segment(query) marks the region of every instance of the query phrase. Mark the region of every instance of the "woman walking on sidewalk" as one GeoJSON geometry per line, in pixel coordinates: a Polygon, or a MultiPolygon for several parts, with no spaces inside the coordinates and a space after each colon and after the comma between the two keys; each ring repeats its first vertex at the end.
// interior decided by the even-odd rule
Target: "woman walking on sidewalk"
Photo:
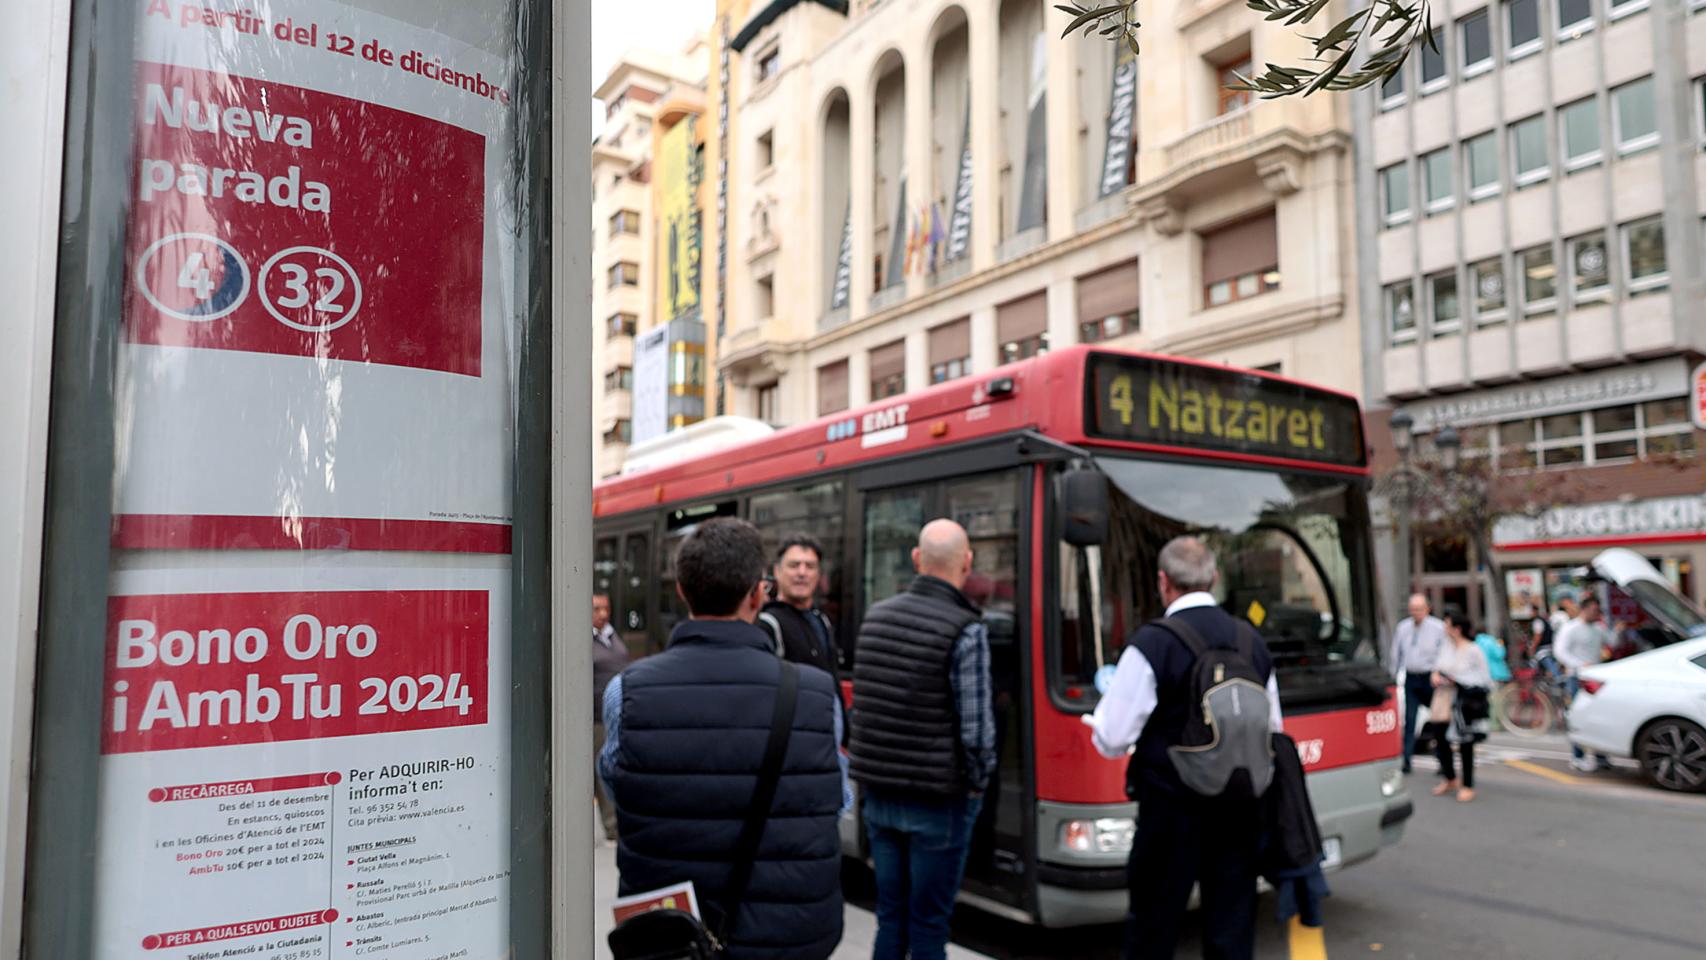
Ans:
{"type": "Polygon", "coordinates": [[[1434,691],[1427,734],[1434,738],[1442,782],[1431,791],[1436,797],[1456,790],[1459,803],[1474,800],[1474,744],[1486,738],[1489,693],[1492,681],[1487,656],[1474,640],[1475,631],[1467,618],[1461,612],[1451,611],[1444,618],[1447,643],[1442,647],[1432,675],[1434,691]],[[1461,759],[1462,772],[1460,781],[1453,756],[1454,744],[1461,759]]]}

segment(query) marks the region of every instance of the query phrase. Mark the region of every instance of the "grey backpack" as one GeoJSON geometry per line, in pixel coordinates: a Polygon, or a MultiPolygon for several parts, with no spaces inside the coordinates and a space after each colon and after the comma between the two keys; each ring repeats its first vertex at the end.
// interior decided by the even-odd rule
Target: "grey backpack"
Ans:
{"type": "Polygon", "coordinates": [[[1255,629],[1239,619],[1234,646],[1210,646],[1194,628],[1180,618],[1170,617],[1156,622],[1186,645],[1195,658],[1189,674],[1190,710],[1179,745],[1168,747],[1169,756],[1184,786],[1201,796],[1261,797],[1266,791],[1273,775],[1269,697],[1265,677],[1258,673],[1254,663],[1255,629]]]}

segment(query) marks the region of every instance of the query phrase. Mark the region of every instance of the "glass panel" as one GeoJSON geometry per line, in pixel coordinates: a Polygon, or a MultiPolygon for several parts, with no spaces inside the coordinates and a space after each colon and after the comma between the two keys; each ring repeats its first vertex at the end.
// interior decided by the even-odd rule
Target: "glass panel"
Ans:
{"type": "Polygon", "coordinates": [[[1566,28],[1579,23],[1590,20],[1592,16],[1591,0],[1558,0],[1557,8],[1559,28],[1566,28]]]}
{"type": "Polygon", "coordinates": [[[1382,171],[1385,211],[1388,219],[1409,210],[1410,205],[1408,167],[1404,164],[1399,164],[1382,171]]]}
{"type": "Polygon", "coordinates": [[[1512,0],[1506,4],[1509,41],[1509,46],[1513,49],[1520,48],[1539,39],[1539,19],[1538,0],[1512,0]]]}
{"type": "Polygon", "coordinates": [[[1629,264],[1629,277],[1632,282],[1647,280],[1665,275],[1667,268],[1662,220],[1654,220],[1632,225],[1626,228],[1629,264]]]}
{"type": "Polygon", "coordinates": [[[1462,23],[1463,59],[1465,66],[1472,66],[1491,60],[1491,45],[1488,16],[1484,11],[1466,18],[1462,23]]]}
{"type": "Polygon", "coordinates": [[[1634,459],[1637,454],[1637,441],[1633,439],[1596,442],[1595,447],[1595,461],[1602,462],[1613,460],[1634,459]]]}
{"type": "Polygon", "coordinates": [[[1443,573],[1466,572],[1470,567],[1470,547],[1469,538],[1461,533],[1434,531],[1423,534],[1422,539],[1422,570],[1428,573],[1443,573]]]}
{"type": "Polygon", "coordinates": [[[1405,89],[1404,74],[1402,66],[1381,84],[1381,100],[1391,100],[1402,95],[1405,89]]]}
{"type": "Polygon", "coordinates": [[[1499,425],[1499,438],[1502,445],[1507,446],[1531,443],[1535,440],[1535,422],[1531,420],[1508,421],[1499,425]]]}
{"type": "Polygon", "coordinates": [[[1447,62],[1445,58],[1447,39],[1443,32],[1436,29],[1433,33],[1433,43],[1422,43],[1419,48],[1421,56],[1421,78],[1424,86],[1445,78],[1447,71],[1447,62]]]}
{"type": "Polygon", "coordinates": [[[1585,162],[1588,158],[1597,156],[1600,150],[1597,100],[1590,98],[1562,108],[1559,115],[1566,161],[1572,163],[1585,162]]]}
{"type": "Polygon", "coordinates": [[[1255,274],[1245,274],[1235,279],[1237,297],[1242,298],[1252,296],[1259,292],[1259,277],[1255,274]]]}
{"type": "Polygon", "coordinates": [[[1648,402],[1643,405],[1645,425],[1649,429],[1660,425],[1688,423],[1690,416],[1687,398],[1673,398],[1648,402]]]}
{"type": "MultiPolygon", "coordinates": [[[[1280,685],[1288,705],[1320,699],[1358,697],[1365,669],[1372,680],[1377,676],[1365,502],[1352,485],[1334,479],[1229,468],[1171,464],[1099,457],[1097,462],[1112,480],[1111,535],[1101,557],[1103,630],[1116,643],[1163,610],[1154,591],[1156,554],[1169,538],[1190,532],[1203,537],[1219,558],[1220,579],[1213,591],[1222,608],[1255,624],[1269,644],[1280,672],[1280,685]]],[[[1096,695],[1086,690],[1086,707],[1096,695]]]]}
{"type": "Polygon", "coordinates": [[[593,566],[593,580],[592,591],[611,597],[614,610],[615,596],[619,566],[618,557],[619,546],[617,538],[613,537],[599,538],[595,543],[593,566]]]}
{"type": "Polygon", "coordinates": [[[1415,329],[1416,321],[1413,300],[1413,288],[1409,282],[1404,282],[1388,288],[1387,296],[1389,321],[1393,332],[1399,333],[1415,329]]]}
{"type": "Polygon", "coordinates": [[[1572,413],[1545,417],[1540,420],[1541,438],[1546,441],[1580,437],[1583,431],[1581,414],[1572,413]]]}
{"type": "Polygon", "coordinates": [[[1505,280],[1502,261],[1495,259],[1490,259],[1473,265],[1471,269],[1471,280],[1474,285],[1475,307],[1478,318],[1484,318],[1490,315],[1502,313],[1506,305],[1505,280]]]}
{"type": "Polygon", "coordinates": [[[866,607],[901,592],[912,580],[915,572],[911,559],[911,551],[917,545],[919,532],[925,521],[926,488],[917,487],[866,494],[864,511],[864,538],[863,603],[866,607]]]}
{"type": "Polygon", "coordinates": [[[820,559],[817,604],[839,631],[844,615],[845,571],[841,561],[845,551],[843,528],[845,512],[844,483],[837,479],[797,487],[754,495],[749,502],[749,519],[761,531],[768,557],[775,561],[777,548],[784,539],[796,534],[805,534],[817,538],[823,549],[820,559]]]}
{"type": "Polygon", "coordinates": [[[1453,199],[1452,171],[1450,149],[1446,148],[1429,153],[1423,159],[1424,175],[1428,203],[1430,207],[1442,205],[1453,199]]]}
{"type": "Polygon", "coordinates": [[[1497,185],[1499,178],[1497,160],[1496,133],[1489,132],[1467,142],[1469,175],[1471,190],[1479,191],[1483,188],[1497,185]]]}
{"type": "Polygon", "coordinates": [[[1582,445],[1572,445],[1558,448],[1547,448],[1542,451],[1542,465],[1546,467],[1564,466],[1578,464],[1585,462],[1584,451],[1582,445]]]}
{"type": "Polygon", "coordinates": [[[1457,279],[1455,274],[1441,274],[1430,279],[1430,296],[1432,307],[1432,321],[1435,329],[1455,329],[1460,319],[1460,311],[1457,290],[1457,279]]]}
{"type": "Polygon", "coordinates": [[[1511,129],[1514,147],[1515,171],[1519,177],[1537,174],[1546,170],[1549,164],[1543,117],[1535,117],[1513,125],[1511,129]]]}
{"type": "Polygon", "coordinates": [[[1644,78],[1625,85],[1613,91],[1615,113],[1619,146],[1625,148],[1637,145],[1657,135],[1656,113],[1653,101],[1653,86],[1651,78],[1644,78]]]}
{"type": "Polygon", "coordinates": [[[1695,433],[1691,431],[1646,437],[1646,451],[1649,458],[1668,456],[1680,456],[1692,454],[1695,449],[1695,433]]]}
{"type": "Polygon", "coordinates": [[[1209,305],[1214,306],[1221,305],[1231,301],[1232,297],[1232,289],[1230,281],[1222,281],[1211,285],[1208,289],[1207,300],[1209,305]]]}
{"type": "Polygon", "coordinates": [[[1604,234],[1596,234],[1571,240],[1571,255],[1573,291],[1576,296],[1598,292],[1609,286],[1609,265],[1604,234]]]}
{"type": "Polygon", "coordinates": [[[1635,430],[1637,425],[1636,406],[1630,405],[1596,410],[1591,413],[1593,428],[1596,434],[1603,434],[1635,430]]]}
{"type": "Polygon", "coordinates": [[[650,533],[630,533],[624,538],[620,598],[612,598],[616,624],[630,650],[637,655],[647,649],[648,607],[648,594],[650,563],[649,549],[650,533]]]}
{"type": "Polygon", "coordinates": [[[1556,294],[1556,268],[1553,261],[1552,250],[1549,246],[1530,249],[1521,253],[1519,259],[1523,271],[1524,291],[1524,302],[1529,305],[1552,301],[1556,294]]]}

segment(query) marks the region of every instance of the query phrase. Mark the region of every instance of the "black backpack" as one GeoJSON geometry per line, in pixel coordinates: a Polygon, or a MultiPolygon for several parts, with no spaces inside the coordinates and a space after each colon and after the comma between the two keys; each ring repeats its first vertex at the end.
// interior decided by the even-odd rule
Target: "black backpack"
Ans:
{"type": "Polygon", "coordinates": [[[1194,658],[1189,675],[1189,712],[1179,744],[1168,747],[1168,755],[1183,784],[1199,796],[1262,797],[1273,777],[1273,759],[1267,678],[1258,672],[1254,663],[1255,631],[1247,622],[1236,620],[1236,637],[1233,646],[1211,646],[1183,618],[1169,617],[1155,622],[1188,646],[1194,658]]]}

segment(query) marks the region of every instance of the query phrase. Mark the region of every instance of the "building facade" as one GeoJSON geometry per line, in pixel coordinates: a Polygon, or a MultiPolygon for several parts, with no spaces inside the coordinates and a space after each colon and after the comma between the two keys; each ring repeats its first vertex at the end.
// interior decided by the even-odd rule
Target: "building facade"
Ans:
{"type": "MultiPolygon", "coordinates": [[[[1371,434],[1390,451],[1385,425],[1396,407],[1411,413],[1422,439],[1449,424],[1462,434],[1465,455],[1492,458],[1510,514],[1494,531],[1494,560],[1522,593],[1542,584],[1552,601],[1572,587],[1580,568],[1607,545],[1628,545],[1648,556],[1694,599],[1702,598],[1701,564],[1706,562],[1705,471],[1696,454],[1706,439],[1690,424],[1687,378],[1706,348],[1702,214],[1706,212],[1702,78],[1706,73],[1706,18],[1690,0],[1458,0],[1434,9],[1438,50],[1423,48],[1382,88],[1356,96],[1358,246],[1365,254],[1359,288],[1371,434]]],[[[1485,561],[1452,530],[1425,531],[1414,543],[1411,564],[1383,563],[1385,571],[1414,569],[1414,584],[1387,581],[1384,593],[1395,608],[1412,586],[1497,620],[1481,603],[1485,561]]]]}
{"type": "Polygon", "coordinates": [[[713,304],[718,376],[728,386],[724,411],[785,425],[960,376],[983,373],[1051,347],[1090,340],[1265,368],[1359,393],[1358,325],[1346,316],[1356,286],[1349,102],[1334,96],[1261,102],[1223,88],[1253,63],[1302,57],[1308,45],[1288,30],[1265,27],[1245,6],[1230,0],[1190,3],[1145,25],[1145,52],[1136,61],[1098,37],[1059,37],[1066,20],[1042,0],[938,0],[842,4],[828,0],[721,3],[713,37],[712,108],[721,119],[710,166],[718,175],[713,304]]]}
{"type": "Polygon", "coordinates": [[[593,94],[605,104],[605,125],[592,146],[593,206],[592,284],[594,477],[618,474],[632,442],[696,420],[705,415],[704,336],[699,317],[697,231],[706,199],[698,173],[707,53],[701,37],[675,55],[630,50],[593,94]],[[636,371],[637,361],[649,359],[636,340],[653,330],[652,369],[636,371]],[[637,438],[636,417],[642,420],[637,438]]]}

